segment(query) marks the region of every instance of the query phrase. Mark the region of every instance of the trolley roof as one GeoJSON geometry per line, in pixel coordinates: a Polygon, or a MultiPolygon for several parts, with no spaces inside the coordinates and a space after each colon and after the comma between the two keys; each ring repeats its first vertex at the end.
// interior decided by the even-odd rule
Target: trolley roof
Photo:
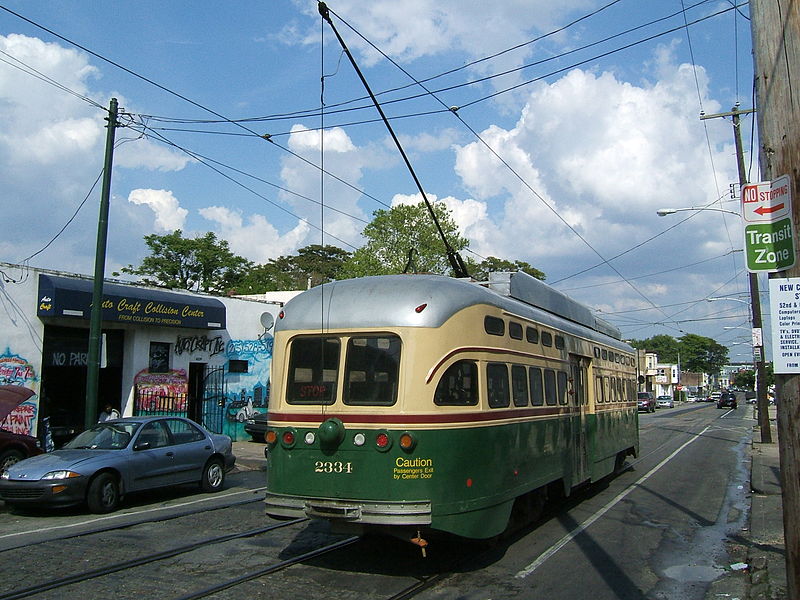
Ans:
{"type": "MultiPolygon", "coordinates": [[[[314,330],[379,328],[384,327],[438,327],[459,310],[476,305],[491,305],[562,331],[606,343],[622,339],[619,330],[608,323],[594,316],[590,309],[544,283],[522,272],[512,273],[495,273],[488,284],[436,275],[394,275],[367,277],[330,282],[313,288],[294,297],[284,306],[284,317],[276,322],[276,330],[314,330]],[[424,304],[424,310],[414,310],[424,304]]],[[[613,344],[631,350],[625,344],[613,344]]]]}

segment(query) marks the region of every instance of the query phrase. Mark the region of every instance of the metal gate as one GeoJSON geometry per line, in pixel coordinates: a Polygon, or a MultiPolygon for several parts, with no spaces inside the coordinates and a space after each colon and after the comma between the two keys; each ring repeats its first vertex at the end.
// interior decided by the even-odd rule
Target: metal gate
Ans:
{"type": "Polygon", "coordinates": [[[135,416],[175,416],[188,417],[188,401],[187,394],[168,394],[158,391],[145,389],[141,390],[137,389],[136,392],[134,412],[135,416]]]}
{"type": "Polygon", "coordinates": [[[224,375],[225,375],[224,366],[207,369],[203,382],[202,401],[202,413],[201,411],[202,424],[210,431],[217,433],[223,433],[223,427],[225,415],[225,407],[227,395],[227,388],[224,375]]]}

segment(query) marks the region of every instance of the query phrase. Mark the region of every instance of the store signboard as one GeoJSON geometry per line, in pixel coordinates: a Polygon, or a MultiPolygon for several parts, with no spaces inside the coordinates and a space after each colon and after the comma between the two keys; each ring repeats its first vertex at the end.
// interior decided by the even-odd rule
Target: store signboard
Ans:
{"type": "Polygon", "coordinates": [[[800,373],[800,278],[769,278],[770,311],[774,372],[784,374],[800,373]]]}

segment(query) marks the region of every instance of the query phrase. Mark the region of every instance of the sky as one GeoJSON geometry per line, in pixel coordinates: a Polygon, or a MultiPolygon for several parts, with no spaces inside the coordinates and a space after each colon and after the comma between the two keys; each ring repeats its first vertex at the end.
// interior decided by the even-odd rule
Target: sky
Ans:
{"type": "MultiPolygon", "coordinates": [[[[731,118],[700,118],[753,104],[753,71],[748,6],[744,0],[548,0],[446,1],[330,0],[331,19],[379,101],[429,199],[445,203],[471,247],[465,256],[526,261],[545,273],[549,284],[586,304],[620,328],[625,339],[694,333],[728,345],[732,361],[751,361],[749,306],[739,205],[729,186],[739,181],[731,118]],[[656,216],[663,207],[715,209],[656,216]]],[[[352,251],[364,243],[361,232],[377,210],[422,199],[403,159],[314,0],[99,3],[86,0],[0,0],[0,205],[5,216],[0,261],[92,275],[110,98],[119,100],[121,127],[115,128],[106,276],[139,262],[148,254],[143,236],[180,230],[189,238],[212,231],[236,253],[259,264],[312,244],[331,244],[352,251]]],[[[759,181],[751,115],[744,115],[742,130],[748,181],[759,181]]],[[[25,276],[24,269],[5,269],[2,276],[12,281],[25,276]]],[[[765,279],[761,280],[762,304],[768,308],[765,279]]],[[[765,311],[765,338],[769,348],[769,318],[765,311]]]]}

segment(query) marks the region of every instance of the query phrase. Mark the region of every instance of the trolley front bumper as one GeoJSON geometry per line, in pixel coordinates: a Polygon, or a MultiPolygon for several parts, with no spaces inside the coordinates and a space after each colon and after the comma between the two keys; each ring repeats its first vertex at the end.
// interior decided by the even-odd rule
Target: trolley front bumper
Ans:
{"type": "Polygon", "coordinates": [[[267,492],[265,500],[266,512],[269,516],[285,518],[299,518],[304,517],[321,518],[336,522],[343,522],[376,525],[407,525],[422,526],[431,524],[431,503],[426,501],[408,501],[396,502],[317,498],[276,494],[267,492]]]}

